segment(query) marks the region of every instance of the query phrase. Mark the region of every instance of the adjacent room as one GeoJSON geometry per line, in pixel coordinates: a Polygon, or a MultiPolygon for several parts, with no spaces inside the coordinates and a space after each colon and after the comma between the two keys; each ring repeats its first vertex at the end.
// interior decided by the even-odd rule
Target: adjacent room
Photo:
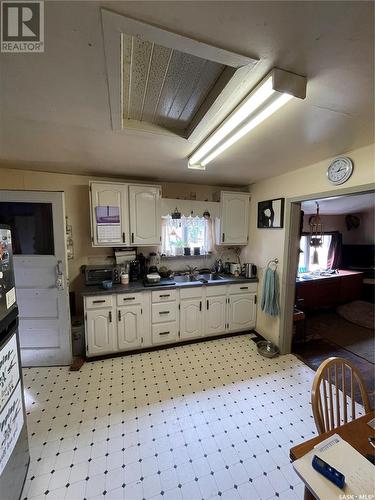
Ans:
{"type": "Polygon", "coordinates": [[[195,1],[2,0],[0,10],[0,500],[284,500],[356,498],[371,499],[375,493],[374,281],[375,277],[374,1],[195,1]]]}
{"type": "Polygon", "coordinates": [[[340,356],[351,361],[360,368],[365,378],[372,404],[374,396],[373,376],[375,359],[374,332],[374,258],[375,252],[374,227],[375,193],[368,193],[350,196],[341,196],[319,200],[312,200],[301,203],[301,230],[298,268],[296,281],[295,334],[293,341],[293,351],[315,370],[326,357],[340,356]]]}

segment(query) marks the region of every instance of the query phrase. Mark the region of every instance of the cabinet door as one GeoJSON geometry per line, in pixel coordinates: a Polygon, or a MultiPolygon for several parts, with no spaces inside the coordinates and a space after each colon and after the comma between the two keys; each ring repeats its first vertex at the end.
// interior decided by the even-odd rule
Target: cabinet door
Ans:
{"type": "Polygon", "coordinates": [[[160,245],[161,226],[160,211],[160,186],[151,186],[131,185],[129,189],[130,215],[130,222],[131,244],[138,245],[160,245]]]}
{"type": "Polygon", "coordinates": [[[142,309],[140,305],[132,305],[123,307],[117,309],[117,325],[118,345],[119,351],[125,350],[134,349],[142,346],[142,309]]]}
{"type": "Polygon", "coordinates": [[[222,244],[246,244],[248,240],[249,212],[249,193],[229,193],[223,192],[221,195],[221,229],[220,240],[222,244]]]}
{"type": "Polygon", "coordinates": [[[226,327],[226,295],[207,297],[206,301],[205,322],[205,335],[225,333],[226,327]]]}
{"type": "Polygon", "coordinates": [[[229,298],[229,331],[238,331],[251,329],[255,327],[256,309],[256,303],[255,299],[256,295],[252,293],[247,293],[245,294],[241,294],[231,295],[229,298]]]}
{"type": "Polygon", "coordinates": [[[116,351],[115,342],[115,324],[112,309],[103,309],[99,310],[88,310],[86,313],[86,333],[87,355],[90,356],[96,356],[111,353],[116,351]]]}
{"type": "Polygon", "coordinates": [[[202,334],[202,298],[193,298],[191,299],[182,299],[180,302],[180,339],[190,339],[200,337],[202,334]]]}
{"type": "MultiPolygon", "coordinates": [[[[130,246],[129,223],[128,198],[128,185],[117,183],[91,183],[91,210],[92,242],[94,246],[130,246]],[[97,222],[97,207],[118,207],[120,220],[119,224],[113,223],[110,218],[107,225],[102,213],[98,215],[103,217],[97,222]]],[[[110,208],[107,213],[111,213],[110,208]]]]}

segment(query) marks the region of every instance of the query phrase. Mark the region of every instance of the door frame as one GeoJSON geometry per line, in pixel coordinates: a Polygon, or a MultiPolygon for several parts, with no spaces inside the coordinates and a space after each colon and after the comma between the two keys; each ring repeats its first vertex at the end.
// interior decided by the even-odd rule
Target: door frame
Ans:
{"type": "MultiPolygon", "coordinates": [[[[0,189],[0,202],[29,203],[50,203],[52,207],[53,233],[55,256],[61,261],[62,267],[62,273],[65,280],[64,291],[66,295],[64,307],[67,308],[60,313],[69,320],[63,326],[59,332],[61,357],[61,362],[51,362],[44,365],[34,364],[32,357],[26,356],[29,349],[23,350],[21,346],[21,357],[23,366],[51,366],[55,365],[59,366],[71,364],[72,358],[72,347],[70,321],[71,322],[69,299],[69,288],[68,265],[66,246],[65,215],[65,197],[63,191],[27,190],[14,190],[0,189]],[[63,253],[56,256],[56,248],[64,248],[63,253]],[[62,221],[62,228],[55,224],[55,220],[62,221]],[[56,199],[51,201],[51,197],[56,199]]],[[[50,351],[50,348],[45,348],[44,351],[50,351]]]]}
{"type": "Polygon", "coordinates": [[[370,184],[334,189],[327,191],[287,198],[285,201],[285,242],[284,247],[282,279],[280,294],[280,320],[279,349],[282,354],[287,354],[291,353],[292,338],[293,330],[293,309],[295,300],[296,277],[297,273],[298,255],[296,247],[299,243],[299,209],[302,202],[311,200],[370,193],[375,192],[375,182],[370,184]]]}

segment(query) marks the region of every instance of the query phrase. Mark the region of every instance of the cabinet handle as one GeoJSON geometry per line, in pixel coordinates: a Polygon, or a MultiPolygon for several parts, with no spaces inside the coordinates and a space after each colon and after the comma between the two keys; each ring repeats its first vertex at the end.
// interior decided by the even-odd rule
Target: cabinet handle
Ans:
{"type": "Polygon", "coordinates": [[[135,300],[135,297],[125,297],[127,298],[123,298],[123,301],[135,300]]]}
{"type": "Polygon", "coordinates": [[[206,305],[208,311],[209,309],[209,301],[207,298],[206,305]]]}
{"type": "Polygon", "coordinates": [[[160,311],[159,314],[161,315],[165,314],[169,314],[169,311],[160,311]]]}
{"type": "Polygon", "coordinates": [[[223,231],[222,236],[222,242],[226,241],[225,240],[225,234],[223,231]]]}
{"type": "Polygon", "coordinates": [[[132,243],[134,243],[134,234],[132,231],[131,236],[132,243]]]}
{"type": "Polygon", "coordinates": [[[118,321],[121,321],[121,312],[122,311],[118,310],[118,321]]]}
{"type": "Polygon", "coordinates": [[[123,232],[122,235],[122,240],[124,244],[125,242],[125,232],[123,232]]]}
{"type": "Polygon", "coordinates": [[[247,291],[248,287],[240,287],[241,291],[242,289],[246,289],[247,291]]]}
{"type": "Polygon", "coordinates": [[[104,299],[102,300],[95,300],[94,299],[93,304],[101,303],[105,303],[107,301],[104,299]]]}
{"type": "Polygon", "coordinates": [[[159,332],[159,335],[166,335],[170,333],[170,331],[165,331],[163,332],[159,332]]]}
{"type": "Polygon", "coordinates": [[[202,301],[200,301],[199,309],[201,312],[202,308],[202,301]]]}
{"type": "Polygon", "coordinates": [[[163,296],[163,298],[166,297],[170,297],[170,294],[162,294],[158,297],[162,298],[163,296]]]}
{"type": "Polygon", "coordinates": [[[112,323],[112,313],[113,312],[109,311],[109,322],[112,323]]]}

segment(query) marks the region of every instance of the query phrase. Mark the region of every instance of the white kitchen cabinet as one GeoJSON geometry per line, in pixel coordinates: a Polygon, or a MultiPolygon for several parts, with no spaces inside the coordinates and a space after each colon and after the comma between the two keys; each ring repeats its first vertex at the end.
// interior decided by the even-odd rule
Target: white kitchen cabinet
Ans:
{"type": "Polygon", "coordinates": [[[129,185],[130,226],[131,244],[140,246],[149,245],[159,245],[161,240],[161,227],[160,210],[161,190],[160,186],[138,185],[129,185]]]}
{"type": "Polygon", "coordinates": [[[142,344],[142,309],[141,305],[132,305],[120,307],[117,310],[117,329],[118,349],[122,351],[140,348],[142,344]]]}
{"type": "Polygon", "coordinates": [[[221,192],[220,203],[220,218],[215,220],[216,226],[216,236],[217,244],[224,245],[244,245],[248,243],[249,220],[249,193],[237,192],[221,192]]]}
{"type": "Polygon", "coordinates": [[[113,316],[113,312],[112,308],[102,308],[104,309],[87,310],[85,317],[86,335],[86,344],[87,356],[97,356],[111,353],[117,351],[116,340],[115,318],[113,316]]]}
{"type": "Polygon", "coordinates": [[[251,329],[255,327],[256,309],[256,293],[237,293],[229,295],[228,323],[229,327],[227,331],[232,332],[251,329]]]}
{"type": "Polygon", "coordinates": [[[84,299],[87,354],[90,357],[145,348],[155,345],[168,344],[234,332],[248,331],[255,327],[256,317],[256,299],[257,283],[240,282],[227,285],[185,287],[174,289],[88,296],[84,299]]]}
{"type": "Polygon", "coordinates": [[[180,304],[180,338],[183,340],[198,338],[202,336],[203,325],[202,302],[202,297],[198,298],[187,298],[181,299],[180,304]]]}
{"type": "Polygon", "coordinates": [[[112,246],[130,246],[130,241],[129,230],[128,185],[121,183],[91,182],[90,187],[91,223],[91,237],[93,246],[111,247],[112,246]],[[119,207],[120,224],[109,224],[97,223],[97,207],[107,207],[108,213],[112,210],[108,207],[119,207]]]}
{"type": "Polygon", "coordinates": [[[209,335],[225,333],[226,329],[226,306],[227,298],[226,294],[224,295],[214,296],[206,298],[205,323],[205,335],[209,335]]]}

